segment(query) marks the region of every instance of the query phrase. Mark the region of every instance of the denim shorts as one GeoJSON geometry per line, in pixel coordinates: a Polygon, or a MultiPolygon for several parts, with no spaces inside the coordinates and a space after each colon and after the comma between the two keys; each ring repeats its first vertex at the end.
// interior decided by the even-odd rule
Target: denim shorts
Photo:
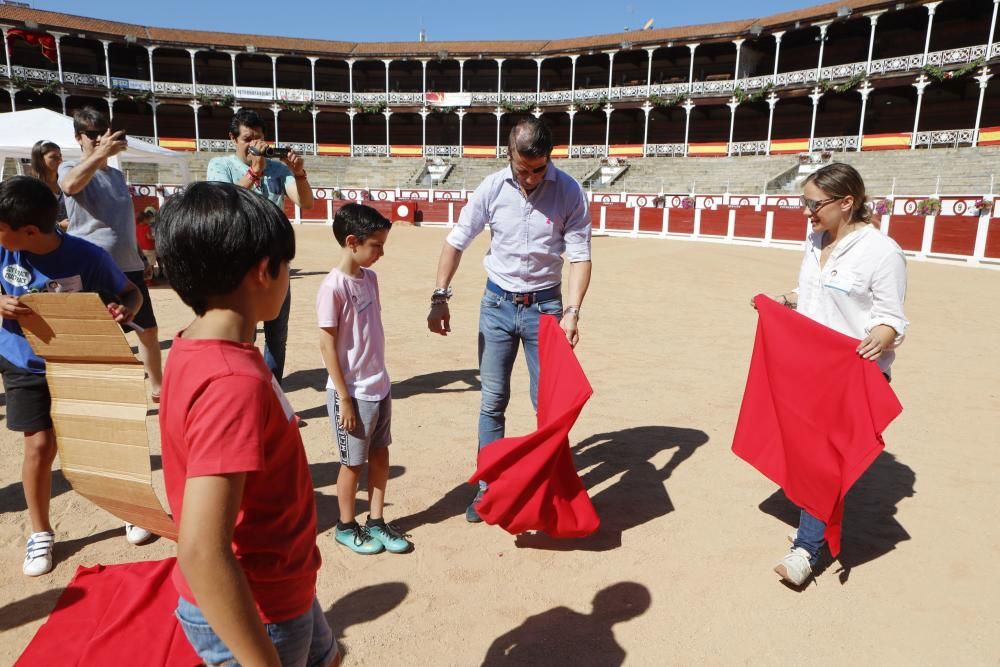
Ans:
{"type": "MultiPolygon", "coordinates": [[[[337,655],[337,645],[317,599],[314,599],[311,609],[298,617],[278,623],[265,624],[265,629],[276,648],[283,667],[327,667],[337,655]]],[[[175,614],[190,644],[208,667],[239,667],[240,663],[208,624],[200,609],[180,597],[175,614]]]]}

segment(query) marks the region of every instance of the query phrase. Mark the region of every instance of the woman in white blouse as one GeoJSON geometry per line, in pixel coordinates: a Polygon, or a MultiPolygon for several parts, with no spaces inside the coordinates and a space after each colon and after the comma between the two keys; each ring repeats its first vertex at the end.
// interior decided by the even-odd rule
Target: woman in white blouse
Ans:
{"type": "MultiPolygon", "coordinates": [[[[779,302],[836,331],[861,340],[856,352],[863,358],[877,363],[888,380],[896,348],[902,341],[908,324],[903,311],[906,288],[906,268],[904,255],[898,244],[871,224],[871,213],[866,204],[865,184],[857,170],[847,164],[833,163],[816,171],[805,179],[801,201],[812,230],[806,243],[797,290],[775,297],[779,302]]],[[[793,539],[791,550],[774,569],[783,579],[797,585],[803,585],[811,574],[825,543],[823,522],[802,509],[798,529],[789,537],[793,539]]]]}

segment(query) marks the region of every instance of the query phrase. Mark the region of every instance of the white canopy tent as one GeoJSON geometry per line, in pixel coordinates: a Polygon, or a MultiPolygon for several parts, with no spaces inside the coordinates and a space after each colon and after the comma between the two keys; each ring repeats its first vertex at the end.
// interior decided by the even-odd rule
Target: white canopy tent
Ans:
{"type": "MultiPolygon", "coordinates": [[[[30,158],[32,146],[39,140],[51,141],[59,145],[65,160],[75,160],[81,158],[81,152],[75,138],[72,118],[44,108],[23,111],[0,113],[0,165],[7,158],[30,158]]],[[[183,153],[156,146],[141,140],[132,139],[129,143],[128,149],[108,162],[117,167],[117,159],[126,162],[171,164],[179,166],[184,185],[189,181],[188,160],[183,153]]],[[[2,165],[0,167],[0,177],[2,177],[2,165]]]]}

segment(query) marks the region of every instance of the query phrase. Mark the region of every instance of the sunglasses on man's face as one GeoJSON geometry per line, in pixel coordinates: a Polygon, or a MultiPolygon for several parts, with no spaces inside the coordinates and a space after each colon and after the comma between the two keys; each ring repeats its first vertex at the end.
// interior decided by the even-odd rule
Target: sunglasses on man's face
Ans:
{"type": "Polygon", "coordinates": [[[801,196],[799,205],[807,209],[813,214],[817,213],[822,208],[826,205],[844,198],[843,196],[833,197],[821,200],[817,200],[811,199],[801,196]]]}
{"type": "Polygon", "coordinates": [[[91,141],[95,142],[106,133],[106,130],[86,130],[81,132],[81,135],[85,136],[91,140],[91,141]]]}

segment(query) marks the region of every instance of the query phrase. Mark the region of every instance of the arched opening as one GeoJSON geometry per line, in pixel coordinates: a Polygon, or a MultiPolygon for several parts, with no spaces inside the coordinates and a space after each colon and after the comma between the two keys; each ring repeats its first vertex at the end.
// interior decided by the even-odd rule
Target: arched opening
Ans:
{"type": "Polygon", "coordinates": [[[496,128],[497,118],[493,113],[472,112],[465,115],[463,121],[462,144],[466,147],[480,146],[485,147],[496,147],[496,128]]]}
{"type": "Polygon", "coordinates": [[[983,44],[987,41],[993,8],[992,3],[981,0],[947,0],[936,7],[929,50],[933,52],[983,44]]]}
{"type": "Polygon", "coordinates": [[[71,116],[75,110],[85,107],[91,107],[105,115],[110,120],[108,103],[106,99],[92,96],[76,95],[72,95],[67,98],[67,114],[71,116]]]}
{"type": "Polygon", "coordinates": [[[273,88],[272,62],[270,57],[258,54],[238,54],[236,62],[236,79],[238,87],[259,88],[273,88]]]}
{"type": "MultiPolygon", "coordinates": [[[[37,90],[32,90],[22,89],[15,94],[16,108],[20,111],[37,108],[46,108],[62,114],[62,101],[57,95],[37,90]]],[[[9,99],[9,95],[2,96],[9,99]]]]}
{"type": "Polygon", "coordinates": [[[810,98],[805,96],[795,96],[789,95],[781,98],[775,105],[772,133],[772,140],[799,139],[808,139],[810,135],[812,108],[812,102],[810,98]]]}
{"type": "Polygon", "coordinates": [[[151,106],[147,103],[128,99],[121,98],[114,101],[112,127],[116,130],[124,130],[129,135],[152,138],[154,134],[153,113],[151,106]]]}
{"type": "Polygon", "coordinates": [[[860,95],[854,91],[846,91],[842,93],[828,92],[821,97],[818,105],[815,132],[815,137],[831,137],[852,136],[857,134],[860,122],[860,108],[861,102],[860,95]]]}
{"type": "Polygon", "coordinates": [[[704,103],[692,108],[689,133],[689,143],[727,143],[730,121],[730,109],[723,104],[712,104],[704,103]]]}
{"type": "Polygon", "coordinates": [[[186,50],[170,48],[158,47],[153,51],[153,78],[158,82],[191,83],[191,62],[190,55],[186,50]]]}
{"type": "Polygon", "coordinates": [[[354,146],[385,146],[387,143],[386,130],[386,119],[384,115],[380,113],[359,113],[354,118],[354,146]]]}
{"type": "Polygon", "coordinates": [[[763,101],[741,103],[736,109],[733,130],[733,142],[752,142],[765,141],[767,137],[768,120],[770,111],[767,103],[763,101]]]}
{"type": "MultiPolygon", "coordinates": [[[[103,79],[105,75],[105,65],[103,48],[101,43],[92,39],[81,38],[76,36],[66,36],[60,40],[60,51],[64,72],[83,74],[99,75],[103,79]]],[[[18,62],[15,55],[15,64],[18,62]]]]}
{"type": "Polygon", "coordinates": [[[678,144],[683,143],[686,123],[686,114],[682,107],[676,106],[661,108],[653,108],[650,113],[647,144],[678,144]]]}
{"type": "Polygon", "coordinates": [[[393,60],[389,66],[389,90],[392,92],[421,92],[423,89],[423,69],[420,61],[413,60],[393,60]]]}
{"type": "Polygon", "coordinates": [[[399,146],[422,147],[423,131],[422,117],[417,113],[409,112],[394,112],[389,119],[389,143],[394,147],[399,146]]]}
{"type": "Polygon", "coordinates": [[[609,82],[609,75],[610,59],[609,55],[602,53],[594,53],[580,56],[577,61],[576,90],[587,89],[606,89],[609,82]]]}
{"type": "Polygon", "coordinates": [[[541,87],[542,91],[555,91],[570,90],[572,82],[572,60],[568,57],[561,57],[547,58],[542,62],[541,71],[541,87]]]}
{"type": "Polygon", "coordinates": [[[514,113],[505,113],[501,118],[499,140],[499,145],[503,147],[508,145],[509,135],[514,126],[521,120],[525,118],[530,118],[531,114],[524,112],[518,112],[514,113]]]}
{"type": "Polygon", "coordinates": [[[568,146],[570,139],[570,121],[569,116],[566,112],[560,111],[550,111],[542,114],[541,118],[544,123],[549,127],[552,134],[554,146],[568,146]]]}
{"type": "Polygon", "coordinates": [[[823,65],[831,66],[862,62],[866,62],[871,28],[869,18],[859,15],[846,21],[838,21],[831,24],[827,30],[827,39],[825,43],[823,65]]]}
{"type": "Polygon", "coordinates": [[[704,43],[697,47],[694,56],[694,69],[695,81],[709,82],[719,80],[729,80],[734,78],[736,54],[736,45],[732,42],[718,42],[716,43],[704,43]]]}
{"type": "Polygon", "coordinates": [[[460,67],[457,60],[449,59],[442,60],[432,60],[427,63],[427,90],[434,92],[458,92],[460,83],[459,75],[460,73],[460,67]]]}
{"type": "MultiPolygon", "coordinates": [[[[432,111],[426,118],[426,144],[430,146],[457,146],[459,142],[459,117],[453,113],[432,111]]],[[[456,73],[456,85],[457,83],[457,71],[456,73]]]]}
{"type": "Polygon", "coordinates": [[[613,85],[617,87],[646,86],[647,80],[649,57],[645,50],[639,48],[626,50],[616,53],[613,64],[613,85]]]}
{"type": "Polygon", "coordinates": [[[658,48],[653,52],[652,73],[652,81],[654,85],[678,83],[687,83],[689,76],[690,50],[686,45],[658,48]]]}
{"type": "Polygon", "coordinates": [[[279,137],[282,144],[313,144],[313,129],[311,113],[299,111],[283,110],[278,112],[278,128],[280,133],[279,137]]]}
{"type": "Polygon", "coordinates": [[[234,85],[231,58],[228,54],[211,51],[198,51],[195,56],[195,71],[198,85],[219,86],[230,86],[234,85]]]}
{"type": "Polygon", "coordinates": [[[199,133],[201,140],[211,140],[224,142],[222,150],[232,150],[229,134],[230,123],[234,114],[232,108],[211,105],[199,107],[198,112],[199,133]]]}
{"type": "Polygon", "coordinates": [[[572,146],[604,146],[605,142],[607,126],[607,118],[604,110],[591,110],[581,109],[574,115],[573,135],[572,146]]]}
{"type": "Polygon", "coordinates": [[[877,60],[887,58],[891,58],[918,53],[922,53],[925,40],[928,13],[926,8],[920,5],[897,11],[890,11],[880,16],[878,20],[873,55],[873,59],[877,60]]]}
{"type": "Polygon", "coordinates": [[[522,59],[508,59],[503,64],[502,87],[503,92],[536,92],[537,65],[534,61],[522,59]]]}
{"type": "Polygon", "coordinates": [[[866,109],[864,131],[865,135],[872,134],[911,132],[913,128],[917,94],[915,88],[911,85],[891,85],[877,88],[870,94],[866,109]]]}
{"type": "Polygon", "coordinates": [[[348,114],[341,112],[335,112],[323,111],[318,114],[317,119],[317,136],[319,144],[324,144],[346,146],[350,146],[350,120],[348,114]]]}
{"type": "Polygon", "coordinates": [[[640,109],[634,108],[630,109],[617,109],[612,112],[610,122],[609,145],[642,145],[645,122],[645,113],[640,109]]]}
{"type": "Polygon", "coordinates": [[[149,55],[147,49],[138,45],[117,43],[109,44],[108,51],[110,62],[110,72],[112,77],[132,79],[146,82],[150,81],[149,62],[149,55]]]}
{"type": "Polygon", "coordinates": [[[778,59],[778,73],[784,73],[805,70],[818,66],[820,29],[812,26],[789,31],[783,36],[778,59]]]}
{"type": "MultiPolygon", "coordinates": [[[[195,139],[194,111],[190,105],[184,104],[175,104],[166,102],[159,105],[156,112],[160,138],[189,139],[195,139]]],[[[199,126],[199,134],[204,135],[204,129],[199,126]]]]}
{"type": "Polygon", "coordinates": [[[353,90],[357,93],[386,93],[385,65],[382,61],[368,60],[356,61],[353,66],[353,90]]]}
{"type": "MultiPolygon", "coordinates": [[[[295,91],[312,91],[312,70],[309,60],[303,57],[281,56],[277,60],[276,72],[277,76],[277,87],[295,91]]],[[[279,98],[295,102],[306,102],[309,96],[300,94],[283,94],[279,90],[279,98]]]]}
{"type": "Polygon", "coordinates": [[[350,69],[346,61],[340,60],[335,60],[320,58],[316,63],[316,88],[318,91],[341,92],[345,93],[349,91],[350,79],[349,75],[350,69]]]}

